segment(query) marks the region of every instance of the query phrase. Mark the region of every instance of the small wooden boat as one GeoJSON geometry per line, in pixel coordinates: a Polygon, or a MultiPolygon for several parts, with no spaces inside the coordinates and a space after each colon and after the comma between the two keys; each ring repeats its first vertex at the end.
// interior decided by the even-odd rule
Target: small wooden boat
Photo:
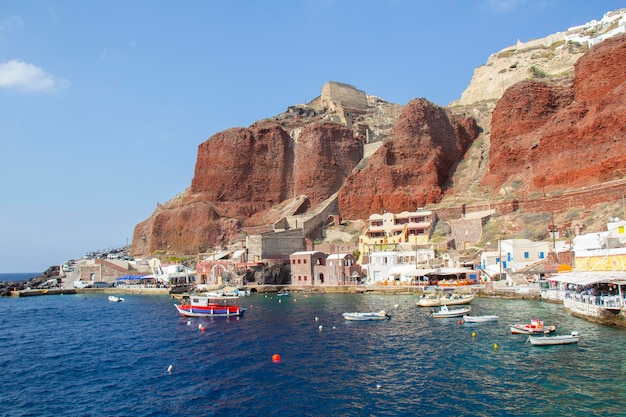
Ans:
{"type": "Polygon", "coordinates": [[[355,321],[362,321],[381,320],[391,319],[391,316],[387,314],[385,310],[382,310],[378,312],[347,312],[343,313],[344,320],[355,321]]]}
{"type": "Polygon", "coordinates": [[[488,322],[497,321],[500,317],[496,315],[485,315],[473,316],[465,315],[464,314],[463,319],[466,323],[471,323],[488,322]]]}
{"type": "Polygon", "coordinates": [[[416,304],[422,307],[438,307],[444,305],[461,305],[470,304],[476,296],[472,294],[446,294],[434,293],[425,296],[418,300],[416,304]]]}
{"type": "Polygon", "coordinates": [[[548,336],[529,336],[528,340],[532,345],[539,346],[558,345],[578,343],[580,338],[578,331],[572,331],[570,335],[548,336]]]}
{"type": "Polygon", "coordinates": [[[112,302],[122,302],[126,300],[124,298],[112,295],[110,296],[108,296],[108,300],[112,302]]]}
{"type": "Polygon", "coordinates": [[[556,325],[545,326],[542,320],[532,319],[530,324],[516,324],[510,327],[512,334],[533,334],[550,333],[556,331],[556,325]]]}
{"type": "Polygon", "coordinates": [[[443,305],[437,310],[433,309],[431,312],[432,318],[441,318],[460,317],[468,314],[471,310],[471,306],[453,309],[448,309],[447,305],[443,305]]]}

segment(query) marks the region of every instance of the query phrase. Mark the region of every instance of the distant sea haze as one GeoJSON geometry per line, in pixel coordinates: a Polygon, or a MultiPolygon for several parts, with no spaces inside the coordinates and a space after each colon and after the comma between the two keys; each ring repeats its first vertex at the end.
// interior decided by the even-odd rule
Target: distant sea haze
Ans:
{"type": "Polygon", "coordinates": [[[42,273],[38,272],[27,272],[25,273],[0,273],[0,282],[13,281],[18,281],[27,280],[38,276],[42,273]]]}

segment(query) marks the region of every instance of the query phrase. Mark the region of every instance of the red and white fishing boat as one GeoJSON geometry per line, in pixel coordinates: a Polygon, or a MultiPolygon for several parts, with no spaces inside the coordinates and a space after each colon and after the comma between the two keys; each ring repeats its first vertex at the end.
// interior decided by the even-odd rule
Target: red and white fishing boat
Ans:
{"type": "Polygon", "coordinates": [[[530,324],[514,324],[511,328],[511,334],[533,334],[550,333],[556,331],[556,324],[545,326],[542,320],[532,319],[530,324]]]}
{"type": "Polygon", "coordinates": [[[230,317],[241,316],[245,313],[246,309],[239,306],[239,296],[220,296],[198,295],[190,295],[189,298],[184,297],[180,304],[174,304],[179,313],[183,316],[188,317],[213,317],[217,316],[224,317],[230,317]]]}

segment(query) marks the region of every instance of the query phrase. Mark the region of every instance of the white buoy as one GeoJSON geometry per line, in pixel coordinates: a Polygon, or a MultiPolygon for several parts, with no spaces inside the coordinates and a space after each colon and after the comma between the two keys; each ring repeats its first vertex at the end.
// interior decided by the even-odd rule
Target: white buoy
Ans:
{"type": "Polygon", "coordinates": [[[324,328],[323,327],[322,325],[318,325],[320,326],[318,327],[320,331],[324,328]]]}
{"type": "Polygon", "coordinates": [[[332,329],[336,329],[335,325],[334,327],[333,325],[332,329]]]}
{"type": "Polygon", "coordinates": [[[398,304],[395,304],[394,307],[395,308],[397,309],[399,307],[398,304]]]}
{"type": "Polygon", "coordinates": [[[173,366],[174,365],[169,365],[167,369],[167,372],[170,373],[172,372],[173,366]]]}
{"type": "Polygon", "coordinates": [[[279,303],[282,303],[282,299],[279,299],[279,303]]]}
{"type": "Polygon", "coordinates": [[[188,320],[187,323],[188,326],[192,325],[191,324],[191,320],[188,320]]]}
{"type": "Polygon", "coordinates": [[[319,318],[317,317],[315,317],[315,321],[319,321],[319,318]]]}

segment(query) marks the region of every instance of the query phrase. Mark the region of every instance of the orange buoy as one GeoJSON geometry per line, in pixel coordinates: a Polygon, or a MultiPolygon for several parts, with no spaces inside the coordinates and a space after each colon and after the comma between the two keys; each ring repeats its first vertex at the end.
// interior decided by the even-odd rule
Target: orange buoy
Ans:
{"type": "Polygon", "coordinates": [[[281,359],[279,354],[276,353],[272,355],[272,360],[275,364],[276,363],[280,362],[280,358],[281,359]]]}

